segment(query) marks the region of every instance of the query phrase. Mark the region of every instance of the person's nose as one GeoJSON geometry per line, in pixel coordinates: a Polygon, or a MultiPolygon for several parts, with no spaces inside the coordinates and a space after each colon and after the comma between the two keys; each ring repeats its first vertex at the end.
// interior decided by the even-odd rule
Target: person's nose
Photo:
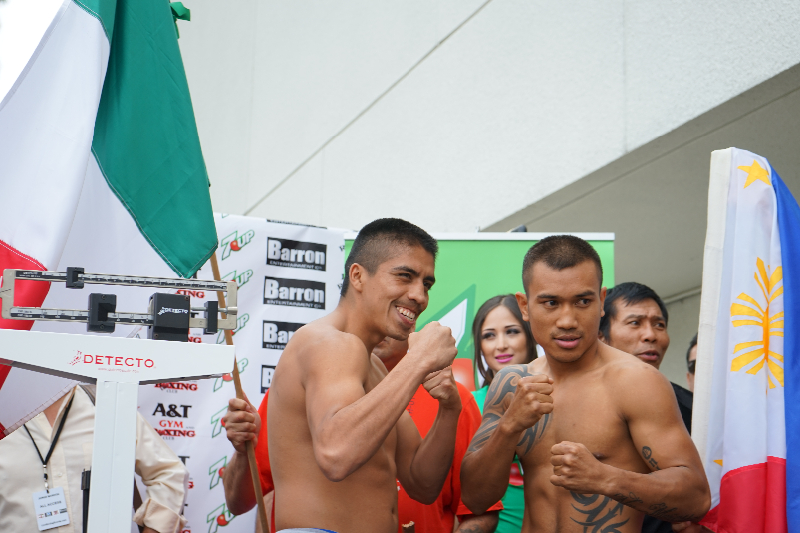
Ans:
{"type": "Polygon", "coordinates": [[[495,346],[495,350],[499,353],[504,353],[508,349],[509,345],[507,336],[504,332],[500,332],[497,336],[497,340],[495,346]]]}
{"type": "Polygon", "coordinates": [[[649,343],[655,343],[657,339],[657,336],[655,328],[649,322],[645,322],[641,329],[642,341],[649,343]]]}
{"type": "Polygon", "coordinates": [[[576,329],[578,325],[577,317],[576,317],[574,308],[571,306],[563,306],[559,314],[555,325],[560,329],[565,330],[569,330],[576,329]]]}
{"type": "Polygon", "coordinates": [[[420,279],[419,281],[411,284],[408,295],[409,299],[420,305],[423,310],[427,303],[428,297],[424,285],[420,279]]]}

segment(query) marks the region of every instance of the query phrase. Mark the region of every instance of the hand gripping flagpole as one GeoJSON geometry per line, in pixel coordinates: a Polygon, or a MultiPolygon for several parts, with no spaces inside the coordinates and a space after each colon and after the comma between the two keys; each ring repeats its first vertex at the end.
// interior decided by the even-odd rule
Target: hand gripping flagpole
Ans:
{"type": "MultiPolygon", "coordinates": [[[[258,514],[262,532],[266,533],[270,531],[262,490],[253,441],[250,440],[245,442],[248,462],[258,509],[258,514]]],[[[246,401],[242,386],[238,369],[238,361],[234,359],[232,375],[236,392],[236,397],[246,401]]],[[[216,254],[215,252],[210,259],[213,276],[215,280],[221,281],[216,254]]],[[[218,303],[222,308],[226,308],[225,297],[223,291],[217,291],[218,303]]],[[[224,334],[227,345],[233,346],[233,343],[231,330],[224,330],[224,334]]]]}

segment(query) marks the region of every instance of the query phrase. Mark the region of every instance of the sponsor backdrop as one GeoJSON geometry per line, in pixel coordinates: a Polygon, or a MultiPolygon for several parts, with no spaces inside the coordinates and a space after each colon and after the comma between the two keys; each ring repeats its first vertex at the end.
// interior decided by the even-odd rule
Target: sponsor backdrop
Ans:
{"type": "MultiPolygon", "coordinates": [[[[218,260],[222,279],[238,281],[238,324],[233,337],[244,391],[252,403],[258,406],[270,384],[273,371],[287,342],[299,327],[330,312],[338,303],[344,260],[344,231],[270,222],[263,219],[217,214],[215,220],[219,239],[218,260]]],[[[221,475],[233,452],[220,421],[226,412],[228,401],[235,393],[231,375],[215,379],[141,386],[139,393],[139,411],[185,463],[190,473],[190,485],[184,514],[189,520],[184,532],[253,533],[255,526],[255,511],[237,517],[229,513],[226,506],[221,475]]],[[[192,330],[191,342],[225,343],[223,334],[203,335],[201,330],[192,330]]],[[[202,306],[205,300],[216,300],[216,293],[177,291],[191,296],[192,306],[202,306]]],[[[198,273],[199,279],[214,279],[209,264],[198,273]]],[[[147,336],[142,329],[132,335],[147,336]]]]}
{"type": "MultiPolygon", "coordinates": [[[[488,299],[497,295],[522,291],[521,266],[525,254],[532,245],[550,234],[540,233],[448,233],[432,235],[439,241],[439,253],[436,263],[436,282],[430,293],[429,305],[418,321],[418,329],[434,320],[450,327],[457,342],[458,357],[472,360],[474,351],[471,335],[472,322],[480,305],[488,299]]],[[[614,286],[614,233],[574,233],[579,237],[584,238],[597,250],[603,264],[604,276],[603,284],[609,288],[614,286]]],[[[356,233],[349,232],[345,236],[345,257],[350,251],[356,233]]],[[[463,382],[457,372],[456,377],[463,382]]]]}

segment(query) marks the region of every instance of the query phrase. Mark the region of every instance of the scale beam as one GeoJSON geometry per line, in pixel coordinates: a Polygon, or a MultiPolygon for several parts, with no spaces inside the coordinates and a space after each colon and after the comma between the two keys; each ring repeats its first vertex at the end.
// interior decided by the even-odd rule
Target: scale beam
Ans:
{"type": "MultiPolygon", "coordinates": [[[[94,323],[92,315],[92,308],[86,310],[74,309],[54,309],[14,306],[15,281],[27,281],[65,283],[68,289],[82,289],[87,284],[147,287],[171,290],[200,291],[221,291],[226,293],[228,305],[225,309],[217,309],[213,306],[204,308],[185,306],[188,317],[187,328],[203,328],[215,333],[217,329],[234,330],[237,326],[237,285],[235,281],[221,281],[87,273],[78,268],[70,268],[65,272],[7,269],[3,271],[3,285],[0,289],[0,297],[2,304],[0,316],[7,319],[94,323]],[[190,316],[199,311],[204,312],[205,316],[190,316]],[[218,313],[226,315],[223,319],[218,313]]],[[[151,307],[147,312],[116,312],[114,300],[114,311],[104,313],[101,327],[90,327],[90,331],[111,332],[116,324],[125,325],[144,325],[150,327],[157,326],[160,314],[151,307]]]]}

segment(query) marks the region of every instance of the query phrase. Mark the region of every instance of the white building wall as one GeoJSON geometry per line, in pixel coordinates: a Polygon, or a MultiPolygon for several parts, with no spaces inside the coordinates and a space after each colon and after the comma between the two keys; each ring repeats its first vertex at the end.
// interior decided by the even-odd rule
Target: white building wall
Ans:
{"type": "Polygon", "coordinates": [[[800,61],[800,14],[791,1],[623,1],[559,3],[527,0],[369,1],[284,2],[247,0],[236,5],[208,0],[192,0],[192,22],[180,23],[182,48],[217,210],[323,225],[356,228],[379,216],[403,216],[432,231],[469,231],[486,226],[538,200],[784,70],[800,61]]]}

